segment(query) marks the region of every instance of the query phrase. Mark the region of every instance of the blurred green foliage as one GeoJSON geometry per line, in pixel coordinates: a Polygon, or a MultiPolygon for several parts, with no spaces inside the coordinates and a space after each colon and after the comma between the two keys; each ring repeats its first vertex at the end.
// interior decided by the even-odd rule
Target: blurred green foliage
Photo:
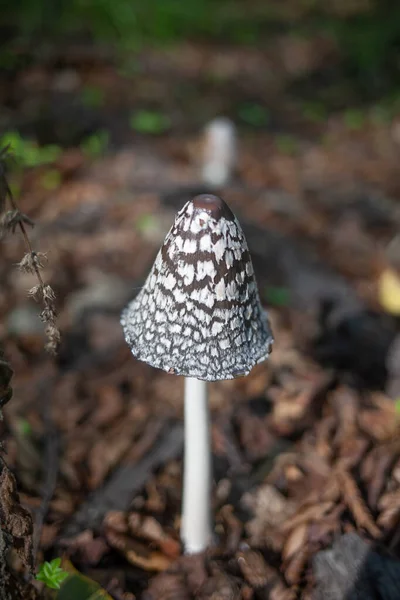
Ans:
{"type": "Polygon", "coordinates": [[[347,128],[353,131],[358,131],[362,130],[365,125],[367,116],[365,112],[360,109],[355,108],[351,108],[346,110],[344,114],[344,121],[347,128]]]}
{"type": "Polygon", "coordinates": [[[286,155],[293,156],[297,154],[298,150],[298,143],[297,139],[293,136],[288,134],[280,134],[275,136],[275,140],[276,146],[279,152],[286,155]]]}
{"type": "MultiPolygon", "coordinates": [[[[153,45],[185,40],[261,45],[269,42],[273,33],[295,32],[305,36],[323,32],[335,39],[342,54],[342,66],[347,74],[363,84],[366,91],[372,85],[379,87],[383,79],[391,80],[399,71],[400,21],[400,4],[391,0],[376,0],[352,2],[337,0],[332,4],[323,0],[203,0],[119,0],[34,0],[3,0],[0,6],[2,45],[0,52],[0,66],[13,69],[21,58],[21,47],[37,53],[47,42],[60,44],[63,40],[89,38],[114,45],[126,55],[126,50],[142,48],[146,44],[153,45]]],[[[88,93],[87,102],[102,102],[98,96],[88,93]]]]}
{"type": "Polygon", "coordinates": [[[171,121],[167,115],[157,111],[143,110],[134,111],[130,118],[130,125],[132,129],[140,133],[157,135],[166,132],[171,126],[171,121]]]}
{"type": "Polygon", "coordinates": [[[288,306],[290,302],[290,290],[287,288],[281,287],[267,286],[264,291],[264,295],[265,301],[269,304],[273,306],[283,307],[284,306],[288,306]]]}
{"type": "Polygon", "coordinates": [[[15,160],[16,165],[20,167],[36,167],[54,163],[59,157],[62,151],[60,147],[54,144],[42,146],[38,145],[35,141],[28,139],[22,137],[18,132],[12,131],[3,134],[0,138],[0,147],[8,147],[11,155],[15,160]]]}
{"type": "Polygon", "coordinates": [[[269,112],[267,108],[257,103],[246,103],[239,107],[238,114],[239,118],[246,124],[257,128],[267,126],[270,120],[270,116],[269,112]]]}
{"type": "Polygon", "coordinates": [[[62,180],[60,171],[56,169],[49,169],[41,176],[41,184],[45,190],[49,191],[53,191],[57,189],[60,185],[62,180]]]}
{"type": "Polygon", "coordinates": [[[97,86],[85,85],[81,92],[81,101],[83,105],[89,108],[100,108],[104,106],[105,100],[105,95],[104,90],[97,86]]]}
{"type": "Polygon", "coordinates": [[[302,107],[302,111],[304,118],[314,123],[320,123],[327,119],[327,112],[326,108],[322,102],[318,101],[310,101],[306,102],[303,102],[302,107]]]}
{"type": "Polygon", "coordinates": [[[81,142],[80,147],[86,156],[93,158],[99,157],[105,153],[108,147],[109,143],[109,135],[108,131],[104,130],[99,130],[86,138],[81,142]]]}

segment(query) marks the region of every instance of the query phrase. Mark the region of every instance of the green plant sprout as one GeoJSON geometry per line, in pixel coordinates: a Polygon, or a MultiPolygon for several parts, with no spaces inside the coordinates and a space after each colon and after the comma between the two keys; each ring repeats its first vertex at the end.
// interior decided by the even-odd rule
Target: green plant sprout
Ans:
{"type": "Polygon", "coordinates": [[[138,110],[131,115],[130,120],[130,127],[140,133],[156,135],[166,132],[171,126],[171,121],[168,116],[156,111],[146,110],[138,110]]]}
{"type": "Polygon", "coordinates": [[[36,580],[41,581],[49,588],[54,589],[59,589],[62,582],[70,575],[60,567],[61,563],[61,558],[54,558],[51,562],[47,562],[47,561],[40,565],[38,574],[36,576],[36,580]]]}

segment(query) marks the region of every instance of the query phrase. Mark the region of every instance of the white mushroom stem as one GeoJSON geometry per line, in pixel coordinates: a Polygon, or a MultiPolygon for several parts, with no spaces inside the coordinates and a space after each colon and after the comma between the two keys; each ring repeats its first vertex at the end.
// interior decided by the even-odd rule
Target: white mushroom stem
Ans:
{"type": "Polygon", "coordinates": [[[231,179],[235,168],[237,149],[235,124],[227,118],[220,117],[211,121],[205,129],[205,134],[203,154],[202,179],[204,183],[213,187],[225,186],[231,179]]]}
{"type": "Polygon", "coordinates": [[[184,406],[185,415],[183,496],[181,536],[186,554],[194,554],[204,551],[209,545],[212,539],[211,518],[211,456],[210,423],[207,388],[207,382],[193,378],[185,377],[184,406]]]}

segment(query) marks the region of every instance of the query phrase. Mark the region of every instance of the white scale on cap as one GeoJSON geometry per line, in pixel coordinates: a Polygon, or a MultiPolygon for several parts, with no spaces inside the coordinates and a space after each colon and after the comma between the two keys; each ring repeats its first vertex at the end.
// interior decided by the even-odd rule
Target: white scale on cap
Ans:
{"type": "Polygon", "coordinates": [[[236,218],[223,200],[211,195],[201,195],[190,201],[179,211],[141,291],[122,313],[121,321],[127,341],[135,357],[153,366],[175,374],[210,381],[230,379],[248,374],[252,367],[268,357],[273,339],[266,315],[261,306],[248,247],[242,230],[236,218]]]}

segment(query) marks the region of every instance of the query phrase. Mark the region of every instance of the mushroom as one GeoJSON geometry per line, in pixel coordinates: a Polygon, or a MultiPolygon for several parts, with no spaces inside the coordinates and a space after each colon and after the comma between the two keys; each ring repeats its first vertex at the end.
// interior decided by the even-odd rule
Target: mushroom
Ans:
{"type": "Polygon", "coordinates": [[[202,180],[206,187],[219,188],[228,184],[232,177],[234,172],[237,155],[237,148],[236,131],[234,123],[229,119],[225,117],[217,117],[207,124],[204,132],[203,151],[203,161],[201,174],[202,180]]]}
{"type": "Polygon", "coordinates": [[[238,221],[225,202],[216,196],[203,194],[186,203],[178,213],[141,291],[122,313],[121,321],[126,340],[136,358],[170,373],[185,376],[184,417],[185,425],[183,494],[181,538],[186,552],[191,554],[204,551],[212,540],[211,511],[210,502],[211,476],[209,413],[206,382],[231,379],[247,375],[254,365],[268,358],[273,340],[266,314],[261,307],[251,259],[245,238],[238,221]]]}

